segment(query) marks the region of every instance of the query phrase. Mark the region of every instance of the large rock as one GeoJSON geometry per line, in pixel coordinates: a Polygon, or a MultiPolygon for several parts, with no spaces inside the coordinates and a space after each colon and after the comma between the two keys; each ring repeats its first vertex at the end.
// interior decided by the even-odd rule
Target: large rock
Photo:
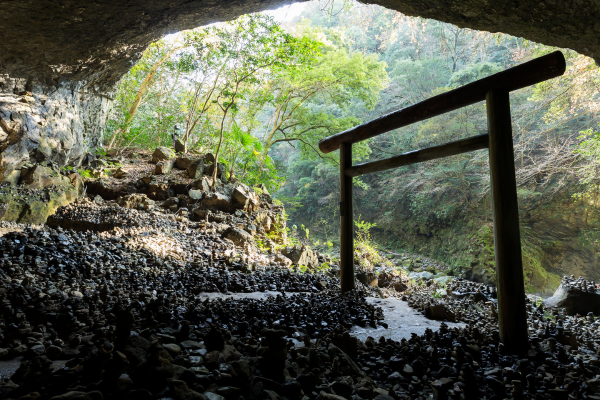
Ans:
{"type": "Polygon", "coordinates": [[[258,224],[263,227],[266,232],[271,232],[272,229],[274,225],[273,220],[269,214],[268,210],[264,210],[260,209],[262,210],[257,211],[255,215],[255,219],[258,224]]]}
{"type": "Polygon", "coordinates": [[[133,193],[133,194],[125,196],[119,197],[116,202],[122,207],[136,209],[148,210],[152,209],[155,205],[155,201],[151,200],[144,194],[137,193],[133,193]]]}
{"type": "Polygon", "coordinates": [[[175,161],[175,167],[179,169],[184,170],[188,169],[194,160],[188,157],[182,157],[177,157],[175,161]]]}
{"type": "Polygon", "coordinates": [[[210,187],[211,185],[212,179],[205,176],[193,182],[193,188],[198,189],[206,192],[210,191],[210,187]]]}
{"type": "Polygon", "coordinates": [[[357,275],[356,276],[357,280],[367,286],[374,287],[378,287],[378,278],[374,271],[360,271],[355,274],[357,275]]]}
{"type": "Polygon", "coordinates": [[[201,207],[208,210],[214,211],[218,211],[229,212],[232,210],[231,199],[227,196],[223,194],[218,192],[209,193],[205,196],[201,202],[201,207]]]}
{"type": "Polygon", "coordinates": [[[282,249],[281,254],[290,259],[294,265],[302,265],[311,268],[317,267],[319,264],[318,259],[315,253],[311,250],[305,246],[295,246],[282,249]]]}
{"type": "Polygon", "coordinates": [[[423,272],[412,272],[409,274],[409,278],[417,280],[422,278],[426,280],[432,279],[434,275],[430,272],[426,271],[421,271],[423,272]]]}
{"type": "MultiPolygon", "coordinates": [[[[216,176],[218,180],[225,181],[226,171],[225,165],[221,163],[218,163],[217,176],[216,176]]],[[[214,168],[214,163],[207,165],[204,166],[204,174],[210,176],[214,175],[213,174],[214,168]]]]}
{"type": "Polygon", "coordinates": [[[49,186],[45,188],[39,189],[33,192],[21,186],[15,188],[10,186],[4,186],[0,187],[0,220],[4,221],[17,222],[25,224],[41,224],[46,223],[49,218],[59,207],[67,205],[76,200],[80,193],[82,187],[73,185],[67,177],[61,177],[60,184],[56,186],[49,186]]]}
{"type": "Polygon", "coordinates": [[[80,174],[78,173],[73,173],[68,175],[68,178],[71,183],[75,188],[77,192],[78,196],[80,196],[84,193],[85,187],[83,180],[80,174]]]}
{"type": "Polygon", "coordinates": [[[190,189],[188,193],[189,197],[194,200],[201,200],[207,192],[197,189],[190,189]]]}
{"type": "Polygon", "coordinates": [[[252,208],[252,209],[258,205],[259,201],[255,193],[249,189],[246,185],[237,185],[232,192],[231,198],[233,207],[240,209],[247,209],[252,208]]]}
{"type": "Polygon", "coordinates": [[[171,197],[163,202],[161,206],[164,208],[167,208],[173,211],[177,211],[179,207],[180,203],[180,199],[177,197],[171,197]]]}
{"type": "MultiPolygon", "coordinates": [[[[83,83],[63,81],[47,85],[33,79],[10,77],[0,73],[0,182],[5,180],[15,170],[21,169],[27,164],[47,162],[55,163],[60,167],[68,165],[79,167],[87,154],[101,145],[102,135],[105,130],[104,123],[108,111],[109,101],[108,97],[98,96],[85,90],[83,83]]],[[[0,45],[0,55],[4,44],[4,39],[0,45]]]]}
{"type": "Polygon", "coordinates": [[[155,169],[154,171],[154,175],[163,175],[169,173],[173,169],[174,163],[175,160],[171,159],[168,160],[160,161],[156,163],[155,169]]]}
{"type": "Polygon", "coordinates": [[[103,179],[99,179],[97,180],[87,180],[85,183],[86,193],[90,195],[99,195],[105,200],[115,200],[122,196],[128,195],[137,191],[134,185],[113,185],[110,181],[103,179]]]}
{"type": "Polygon", "coordinates": [[[148,185],[148,197],[154,200],[161,201],[174,196],[174,191],[168,183],[152,181],[148,185]]]}
{"type": "Polygon", "coordinates": [[[152,156],[151,162],[156,163],[174,158],[175,154],[173,150],[166,147],[161,146],[156,148],[152,156]]]}
{"type": "Polygon", "coordinates": [[[201,178],[203,174],[205,169],[204,163],[204,159],[198,159],[193,161],[192,161],[187,169],[187,174],[190,179],[196,179],[201,178]]]}
{"type": "Polygon", "coordinates": [[[568,315],[576,315],[574,314],[586,315],[590,312],[592,312],[596,315],[600,315],[600,293],[597,291],[585,291],[570,285],[566,285],[563,283],[558,287],[553,296],[543,301],[546,307],[552,307],[565,308],[568,315]]]}
{"type": "Polygon", "coordinates": [[[254,241],[252,235],[245,231],[237,228],[230,228],[225,232],[224,237],[233,241],[236,246],[242,246],[246,243],[254,241]]]}
{"type": "Polygon", "coordinates": [[[17,170],[14,170],[5,177],[4,182],[8,183],[12,185],[16,185],[20,182],[22,173],[20,169],[15,169],[17,170]]]}
{"type": "Polygon", "coordinates": [[[215,158],[213,154],[211,153],[206,153],[203,158],[206,164],[210,164],[214,163],[215,158]]]}
{"type": "Polygon", "coordinates": [[[53,185],[63,185],[70,183],[69,179],[52,170],[51,168],[40,165],[36,165],[32,167],[21,171],[21,184],[22,184],[31,189],[41,189],[53,185]]]}
{"type": "Polygon", "coordinates": [[[176,139],[174,143],[174,148],[176,153],[185,153],[185,145],[181,139],[176,139]]]}
{"type": "Polygon", "coordinates": [[[89,164],[89,168],[94,169],[103,169],[108,167],[108,163],[104,160],[100,159],[93,159],[89,164]]]}

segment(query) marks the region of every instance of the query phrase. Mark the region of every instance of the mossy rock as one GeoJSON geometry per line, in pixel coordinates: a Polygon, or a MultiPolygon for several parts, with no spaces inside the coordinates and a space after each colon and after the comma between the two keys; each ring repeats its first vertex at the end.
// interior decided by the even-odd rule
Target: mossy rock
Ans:
{"type": "Polygon", "coordinates": [[[26,224],[41,224],[45,223],[49,216],[53,214],[58,207],[67,205],[74,201],[78,196],[78,191],[76,187],[71,185],[66,185],[62,186],[55,186],[50,189],[46,189],[33,192],[31,191],[26,191],[22,187],[12,188],[7,187],[0,189],[0,220],[4,221],[21,223],[26,224]]]}
{"type": "Polygon", "coordinates": [[[484,264],[478,264],[472,268],[472,274],[471,279],[475,281],[487,284],[491,284],[496,285],[496,272],[495,268],[488,266],[484,264]]]}

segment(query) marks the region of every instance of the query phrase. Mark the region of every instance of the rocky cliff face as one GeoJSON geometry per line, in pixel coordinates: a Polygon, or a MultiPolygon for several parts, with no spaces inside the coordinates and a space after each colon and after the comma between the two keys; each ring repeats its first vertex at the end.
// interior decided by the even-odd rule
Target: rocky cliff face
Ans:
{"type": "MultiPolygon", "coordinates": [[[[537,196],[533,199],[520,198],[520,226],[525,283],[528,291],[548,295],[552,294],[560,283],[560,276],[567,275],[600,281],[600,193],[582,200],[575,200],[566,192],[555,197],[537,196]]],[[[456,274],[462,273],[468,279],[495,285],[496,277],[494,255],[493,226],[489,208],[482,208],[473,215],[453,219],[434,224],[419,223],[412,219],[404,220],[393,226],[387,226],[376,233],[378,239],[394,247],[433,257],[453,265],[456,274]]],[[[418,272],[426,269],[413,265],[414,270],[418,272]]]]}
{"type": "Polygon", "coordinates": [[[524,228],[529,230],[542,242],[541,253],[541,263],[550,272],[560,275],[569,275],[582,276],[589,279],[600,280],[600,258],[598,236],[598,228],[600,221],[600,194],[596,194],[579,202],[565,196],[559,201],[546,204],[541,203],[534,206],[532,210],[527,212],[523,221],[524,228]]]}
{"type": "Polygon", "coordinates": [[[101,143],[104,124],[109,104],[109,98],[98,93],[90,92],[88,87],[80,82],[66,81],[62,84],[48,85],[25,79],[19,79],[0,75],[0,181],[4,180],[15,170],[32,163],[54,163],[61,167],[68,164],[78,166],[86,153],[101,143]]]}

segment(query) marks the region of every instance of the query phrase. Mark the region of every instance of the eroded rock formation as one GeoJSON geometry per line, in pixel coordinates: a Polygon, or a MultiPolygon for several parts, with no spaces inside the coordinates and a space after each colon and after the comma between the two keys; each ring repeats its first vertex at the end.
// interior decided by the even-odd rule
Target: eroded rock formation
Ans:
{"type": "Polygon", "coordinates": [[[88,150],[100,144],[109,103],[109,99],[105,96],[89,92],[83,82],[72,81],[58,86],[47,85],[20,78],[11,78],[6,75],[0,75],[0,181],[6,180],[15,169],[34,163],[52,163],[62,166],[68,163],[80,164],[88,150]]]}

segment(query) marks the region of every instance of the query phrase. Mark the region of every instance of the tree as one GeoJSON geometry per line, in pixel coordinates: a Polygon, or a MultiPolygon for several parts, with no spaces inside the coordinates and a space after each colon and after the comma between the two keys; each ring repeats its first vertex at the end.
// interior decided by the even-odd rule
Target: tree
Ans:
{"type": "Polygon", "coordinates": [[[186,141],[202,117],[213,119],[212,124],[219,139],[215,153],[215,167],[213,171],[213,186],[216,181],[218,161],[226,129],[234,126],[235,117],[240,109],[240,103],[256,92],[255,88],[266,82],[271,74],[279,73],[287,68],[303,56],[315,50],[315,44],[311,41],[297,39],[283,30],[271,17],[260,14],[242,16],[231,22],[192,31],[185,36],[186,46],[193,51],[182,56],[180,63],[182,70],[193,73],[196,80],[195,89],[187,116],[186,141]],[[212,116],[206,115],[212,110],[212,116]]]}
{"type": "Polygon", "coordinates": [[[160,78],[160,70],[180,47],[177,38],[173,42],[159,41],[150,45],[146,50],[142,58],[123,79],[119,82],[117,101],[124,110],[123,115],[123,120],[118,128],[114,130],[109,141],[107,149],[111,149],[115,143],[116,138],[123,134],[128,132],[141,104],[147,100],[153,86],[157,80],[157,73],[160,78]]]}
{"type": "MultiPolygon", "coordinates": [[[[379,62],[376,55],[365,55],[359,52],[352,52],[328,38],[324,38],[328,45],[321,45],[322,50],[293,67],[280,70],[278,75],[274,76],[264,90],[273,94],[272,106],[264,138],[263,162],[265,162],[273,145],[282,142],[293,143],[298,141],[304,153],[320,154],[316,147],[318,140],[326,136],[342,131],[360,123],[359,119],[346,113],[351,102],[361,101],[369,109],[373,108],[377,101],[379,92],[387,82],[386,66],[384,62],[379,62]]],[[[317,29],[311,29],[307,26],[300,32],[305,36],[320,37],[324,36],[324,31],[317,29]]]]}

